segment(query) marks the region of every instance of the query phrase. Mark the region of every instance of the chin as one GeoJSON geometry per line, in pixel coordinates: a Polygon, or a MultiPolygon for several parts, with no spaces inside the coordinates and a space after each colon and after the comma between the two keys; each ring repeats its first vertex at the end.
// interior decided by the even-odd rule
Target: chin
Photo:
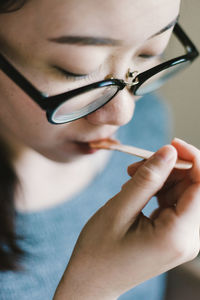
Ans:
{"type": "Polygon", "coordinates": [[[69,144],[71,145],[65,145],[60,149],[58,149],[58,148],[45,151],[39,151],[39,153],[48,159],[52,161],[58,162],[61,163],[71,163],[80,160],[81,158],[89,156],[97,152],[98,150],[91,149],[87,144],[77,144],[73,145],[69,144]]]}
{"type": "Polygon", "coordinates": [[[59,152],[58,154],[58,152],[54,153],[44,153],[40,152],[40,154],[41,154],[46,158],[52,161],[60,163],[69,163],[74,162],[78,160],[83,157],[83,154],[68,153],[64,152],[66,153],[59,152]]]}

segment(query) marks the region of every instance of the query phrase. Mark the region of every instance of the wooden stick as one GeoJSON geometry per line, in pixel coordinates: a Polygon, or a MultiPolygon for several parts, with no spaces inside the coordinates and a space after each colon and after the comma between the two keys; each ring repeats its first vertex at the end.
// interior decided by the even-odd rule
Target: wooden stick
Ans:
{"type": "MultiPolygon", "coordinates": [[[[109,139],[105,139],[107,140],[103,140],[95,142],[91,142],[90,145],[91,148],[100,149],[112,150],[116,150],[122,152],[136,156],[144,159],[148,159],[150,157],[154,154],[154,152],[146,150],[132,146],[120,144],[118,141],[109,139]]],[[[176,169],[191,169],[193,165],[191,162],[182,160],[181,159],[177,159],[175,166],[176,169]]]]}

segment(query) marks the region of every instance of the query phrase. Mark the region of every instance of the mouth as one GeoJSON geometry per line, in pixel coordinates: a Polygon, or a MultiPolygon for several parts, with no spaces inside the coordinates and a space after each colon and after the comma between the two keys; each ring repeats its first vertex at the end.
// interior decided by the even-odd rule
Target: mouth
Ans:
{"type": "Polygon", "coordinates": [[[76,142],[76,144],[80,153],[85,154],[93,154],[97,152],[98,151],[100,150],[98,149],[94,149],[90,146],[90,142],[76,142]]]}
{"type": "Polygon", "coordinates": [[[119,143],[116,139],[109,137],[108,138],[104,138],[96,140],[94,140],[86,142],[76,142],[76,144],[78,147],[80,152],[84,154],[93,154],[97,152],[102,149],[98,148],[93,147],[95,146],[93,145],[97,145],[101,143],[102,142],[107,141],[107,142],[111,141],[113,144],[113,142],[118,144],[119,143]]]}

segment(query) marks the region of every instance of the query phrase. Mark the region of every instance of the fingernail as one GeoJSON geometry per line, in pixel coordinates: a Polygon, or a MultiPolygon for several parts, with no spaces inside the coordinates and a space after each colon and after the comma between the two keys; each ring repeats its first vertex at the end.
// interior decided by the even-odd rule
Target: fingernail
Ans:
{"type": "Polygon", "coordinates": [[[183,140],[179,138],[175,137],[172,141],[174,141],[182,144],[186,144],[188,143],[183,140]]]}

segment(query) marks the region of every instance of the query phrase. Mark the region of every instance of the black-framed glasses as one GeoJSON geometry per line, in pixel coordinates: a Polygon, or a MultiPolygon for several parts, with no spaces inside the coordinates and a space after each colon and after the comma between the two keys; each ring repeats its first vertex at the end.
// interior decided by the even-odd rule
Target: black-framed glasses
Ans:
{"type": "Polygon", "coordinates": [[[141,96],[157,89],[171,77],[188,64],[192,62],[199,55],[198,51],[192,42],[183,30],[179,24],[176,24],[173,31],[175,36],[185,49],[185,54],[157,65],[141,73],[128,71],[127,81],[120,79],[111,78],[80,87],[70,91],[56,95],[50,96],[40,91],[15,68],[1,53],[0,56],[0,69],[11,79],[45,111],[49,122],[55,124],[61,124],[73,121],[85,116],[95,111],[107,103],[120,91],[129,86],[131,92],[135,95],[141,96]]]}

